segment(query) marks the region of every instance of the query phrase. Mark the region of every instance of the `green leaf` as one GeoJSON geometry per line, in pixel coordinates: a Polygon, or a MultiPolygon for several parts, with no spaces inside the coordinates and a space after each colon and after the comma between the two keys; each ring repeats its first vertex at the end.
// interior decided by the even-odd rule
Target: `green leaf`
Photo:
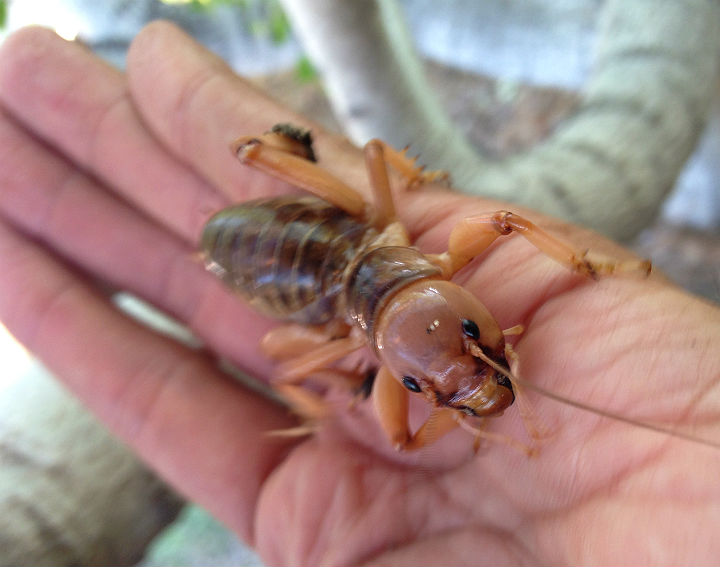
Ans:
{"type": "Polygon", "coordinates": [[[7,5],[6,0],[0,0],[0,28],[4,28],[6,24],[7,10],[7,5]]]}
{"type": "Polygon", "coordinates": [[[298,80],[302,83],[311,82],[317,78],[317,71],[307,56],[303,55],[296,64],[295,69],[295,73],[298,80]]]}
{"type": "Polygon", "coordinates": [[[270,7],[269,23],[270,35],[273,42],[277,44],[280,44],[287,40],[290,34],[290,25],[288,20],[280,6],[274,3],[270,7]]]}
{"type": "Polygon", "coordinates": [[[190,4],[190,8],[195,11],[198,12],[202,12],[210,9],[210,3],[201,1],[202,0],[192,0],[190,4]]]}

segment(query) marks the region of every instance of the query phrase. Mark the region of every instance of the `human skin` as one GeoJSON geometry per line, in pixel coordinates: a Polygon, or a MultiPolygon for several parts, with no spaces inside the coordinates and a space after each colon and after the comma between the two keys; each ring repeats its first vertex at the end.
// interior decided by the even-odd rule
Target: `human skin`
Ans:
{"type": "MultiPolygon", "coordinates": [[[[368,407],[341,411],[311,436],[277,440],[266,432],[297,425],[285,409],[236,383],[218,369],[214,357],[222,357],[261,380],[270,379],[273,365],[256,348],[261,337],[275,323],[255,313],[202,268],[192,255],[207,217],[229,203],[290,191],[290,187],[240,164],[228,150],[228,142],[241,135],[263,132],[279,121],[314,127],[320,163],[368,195],[361,152],[264,96],[172,25],[155,22],[140,32],[130,49],[126,75],[108,66],[85,49],[38,28],[21,30],[4,43],[0,56],[0,320],[62,380],[120,438],[187,497],[205,507],[251,545],[268,564],[640,564],[715,564],[720,557],[716,526],[720,524],[720,449],[668,435],[652,432],[529,394],[535,415],[549,432],[532,458],[503,443],[487,444],[474,456],[470,438],[460,430],[417,454],[397,455],[385,444],[368,407]],[[186,323],[207,347],[195,351],[157,335],[114,309],[106,289],[128,289],[186,323]]],[[[522,323],[526,331],[514,341],[524,379],[597,407],[685,431],[691,426],[705,439],[719,440],[720,310],[656,277],[618,277],[593,281],[574,275],[516,236],[500,241],[457,278],[483,301],[503,328],[522,323]]],[[[463,216],[506,208],[518,210],[574,245],[627,259],[629,252],[586,231],[511,206],[429,189],[398,195],[398,209],[421,250],[442,252],[453,225],[463,216]]],[[[492,431],[527,440],[522,421],[512,407],[490,425],[492,431]]]]}

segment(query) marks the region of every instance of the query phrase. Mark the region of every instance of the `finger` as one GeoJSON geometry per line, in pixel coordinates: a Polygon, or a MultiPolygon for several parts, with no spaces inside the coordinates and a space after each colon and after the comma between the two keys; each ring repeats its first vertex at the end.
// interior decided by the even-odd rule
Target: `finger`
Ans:
{"type": "Polygon", "coordinates": [[[117,288],[128,290],[151,302],[189,326],[204,343],[254,376],[265,376],[270,370],[268,362],[257,351],[256,344],[269,322],[251,310],[233,294],[224,289],[193,257],[193,248],[109,193],[96,181],[79,171],[10,121],[0,111],[0,146],[5,149],[0,155],[0,212],[24,232],[41,241],[85,271],[110,283],[117,288]]]}
{"type": "Polygon", "coordinates": [[[201,503],[245,537],[250,537],[255,502],[262,482],[285,453],[287,445],[266,438],[264,432],[289,426],[286,412],[224,377],[206,357],[153,333],[122,315],[72,273],[5,225],[0,223],[0,316],[12,333],[31,348],[52,371],[63,377],[69,387],[121,438],[135,449],[162,475],[192,499],[201,503]]]}
{"type": "Polygon", "coordinates": [[[229,143],[241,135],[256,135],[268,130],[275,123],[288,121],[314,129],[317,152],[322,164],[353,186],[364,191],[368,190],[360,153],[341,139],[328,134],[312,123],[281,106],[237,76],[221,61],[175,27],[165,22],[154,22],[141,31],[131,45],[127,58],[128,80],[140,112],[158,137],[178,155],[186,155],[194,167],[234,200],[241,201],[277,190],[277,183],[240,165],[228,150],[229,143]]]}
{"type": "Polygon", "coordinates": [[[159,222],[165,223],[178,234],[195,242],[208,215],[226,204],[226,200],[188,167],[172,157],[148,131],[134,109],[123,75],[78,44],[65,41],[47,29],[26,27],[6,40],[0,51],[0,100],[9,112],[42,139],[113,187],[126,199],[140,206],[159,222]]]}

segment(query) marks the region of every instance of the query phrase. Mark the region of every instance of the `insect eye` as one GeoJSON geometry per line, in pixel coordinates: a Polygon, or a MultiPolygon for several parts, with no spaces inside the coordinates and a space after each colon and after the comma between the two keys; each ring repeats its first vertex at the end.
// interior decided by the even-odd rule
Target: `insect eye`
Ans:
{"type": "Polygon", "coordinates": [[[403,385],[409,390],[415,393],[421,392],[421,389],[417,382],[414,378],[407,376],[403,376],[402,381],[403,385]]]}
{"type": "Polygon", "coordinates": [[[467,336],[477,341],[480,337],[480,332],[478,326],[474,321],[467,319],[462,319],[461,324],[463,333],[467,336]]]}

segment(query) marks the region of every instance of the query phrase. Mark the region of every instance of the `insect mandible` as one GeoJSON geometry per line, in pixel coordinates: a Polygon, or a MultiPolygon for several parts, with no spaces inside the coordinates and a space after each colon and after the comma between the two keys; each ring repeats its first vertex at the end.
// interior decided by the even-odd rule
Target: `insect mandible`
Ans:
{"type": "Polygon", "coordinates": [[[461,220],[451,232],[446,253],[425,255],[413,247],[405,226],[398,220],[387,168],[396,169],[408,187],[431,182],[443,175],[417,166],[414,159],[376,139],[363,148],[374,202],[371,207],[356,190],[317,165],[309,131],[281,123],[263,135],[241,137],[231,147],[241,161],[314,194],[256,200],[232,206],[215,214],[205,225],[200,246],[208,268],[262,312],[287,322],[269,333],[263,341],[265,352],[281,360],[274,383],[301,413],[310,417],[322,407],[320,400],[299,385],[306,379],[329,371],[332,365],[352,352],[369,345],[380,363],[371,389],[379,420],[391,443],[400,451],[424,447],[459,425],[476,433],[477,438],[493,435],[467,425],[483,417],[499,415],[515,401],[518,390],[512,369],[516,356],[505,338],[519,329],[502,330],[488,310],[475,296],[449,279],[501,236],[516,232],[570,270],[592,277],[630,270],[650,273],[649,261],[598,262],[547,233],[523,217],[504,210],[461,220]],[[408,394],[421,395],[433,406],[426,422],[413,433],[408,425],[408,394]]]}

